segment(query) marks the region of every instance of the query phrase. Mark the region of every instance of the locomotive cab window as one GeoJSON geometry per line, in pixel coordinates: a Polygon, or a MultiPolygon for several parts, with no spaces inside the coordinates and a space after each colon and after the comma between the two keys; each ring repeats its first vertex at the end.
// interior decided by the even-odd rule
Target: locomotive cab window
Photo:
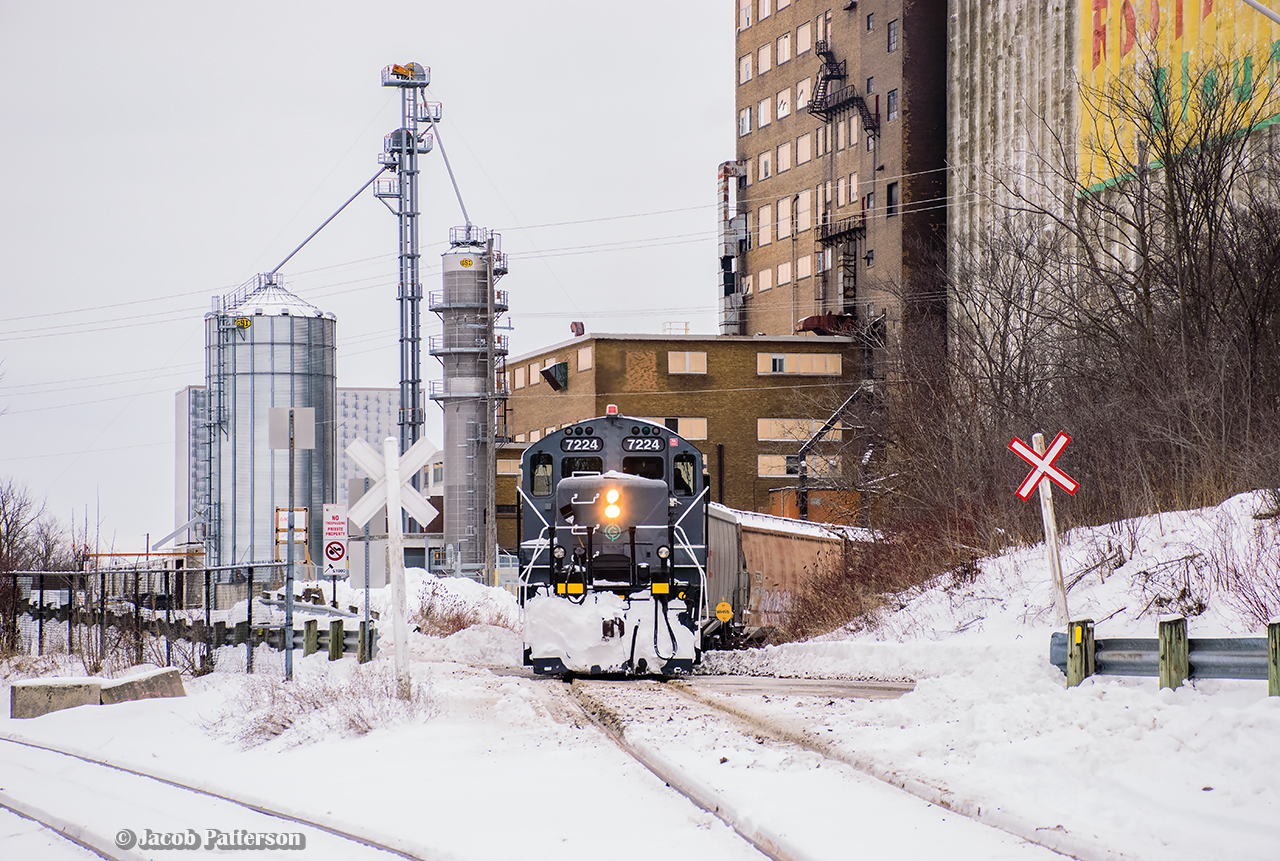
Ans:
{"type": "Polygon", "coordinates": [[[657,479],[664,479],[664,461],[663,457],[643,456],[623,457],[623,473],[639,476],[644,478],[657,479]]]}
{"type": "Polygon", "coordinates": [[[534,496],[550,496],[553,491],[553,457],[547,453],[538,453],[531,458],[530,469],[531,489],[534,496]]]}
{"type": "Polygon", "coordinates": [[[673,483],[674,493],[678,496],[693,496],[697,485],[696,464],[696,458],[692,453],[678,454],[673,460],[673,483]]]}
{"type": "Polygon", "coordinates": [[[567,456],[562,458],[561,478],[569,478],[577,474],[601,474],[603,470],[603,461],[601,457],[579,456],[567,456]]]}

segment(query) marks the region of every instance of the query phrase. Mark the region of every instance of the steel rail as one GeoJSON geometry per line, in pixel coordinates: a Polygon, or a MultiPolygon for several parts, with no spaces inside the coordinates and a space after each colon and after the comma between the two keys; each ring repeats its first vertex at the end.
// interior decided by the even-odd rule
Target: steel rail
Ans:
{"type": "MultiPolygon", "coordinates": [[[[265,805],[183,783],[178,781],[81,754],[17,738],[7,734],[0,734],[0,742],[5,742],[64,756],[102,767],[111,769],[233,804],[266,816],[310,827],[329,834],[370,848],[388,852],[407,861],[436,861],[392,846],[384,842],[269,807],[265,805]]],[[[139,857],[132,853],[118,858],[131,860],[139,857]]],[[[14,810],[1,802],[0,806],[14,810]]],[[[86,845],[92,851],[99,851],[86,845]]]]}

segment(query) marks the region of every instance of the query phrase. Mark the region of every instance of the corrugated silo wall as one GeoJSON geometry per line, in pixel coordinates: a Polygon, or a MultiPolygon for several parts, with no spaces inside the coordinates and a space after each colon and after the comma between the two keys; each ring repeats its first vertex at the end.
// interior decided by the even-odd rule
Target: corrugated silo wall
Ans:
{"type": "Polygon", "coordinates": [[[446,393],[453,396],[443,401],[444,489],[444,542],[454,546],[464,570],[480,569],[484,562],[484,532],[482,519],[489,483],[494,480],[486,468],[486,445],[489,429],[483,394],[485,390],[487,358],[483,348],[487,322],[487,276],[483,254],[477,250],[455,249],[442,256],[444,303],[448,308],[442,316],[443,382],[446,393]]]}
{"type": "Polygon", "coordinates": [[[311,525],[308,541],[312,563],[323,564],[321,522],[324,503],[335,499],[336,323],[332,318],[295,316],[252,316],[250,326],[238,331],[225,316],[211,315],[206,318],[211,388],[210,399],[211,413],[216,407],[218,386],[222,386],[224,428],[214,431],[213,493],[217,532],[215,564],[227,565],[275,559],[274,510],[289,507],[288,450],[270,450],[267,435],[269,407],[310,407],[316,410],[316,448],[295,451],[295,507],[309,509],[311,525]],[[217,356],[220,320],[223,340],[221,361],[217,356]]]}
{"type": "Polygon", "coordinates": [[[948,81],[947,106],[949,185],[948,231],[951,273],[954,278],[962,261],[978,250],[980,241],[1005,214],[1000,204],[1010,201],[1009,187],[1048,206],[1069,206],[1071,189],[1057,177],[1073,169],[1077,123],[1076,59],[1078,52],[1076,0],[948,0],[948,81]]]}

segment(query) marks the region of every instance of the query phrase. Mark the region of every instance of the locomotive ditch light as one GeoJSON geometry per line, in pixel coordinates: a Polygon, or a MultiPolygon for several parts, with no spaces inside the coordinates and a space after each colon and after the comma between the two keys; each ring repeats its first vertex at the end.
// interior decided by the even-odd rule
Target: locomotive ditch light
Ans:
{"type": "Polygon", "coordinates": [[[554,557],[558,560],[563,560],[566,555],[566,551],[563,545],[556,545],[552,552],[554,557]]]}
{"type": "Polygon", "coordinates": [[[670,547],[663,545],[658,547],[656,552],[659,558],[665,560],[670,557],[670,547]]]}

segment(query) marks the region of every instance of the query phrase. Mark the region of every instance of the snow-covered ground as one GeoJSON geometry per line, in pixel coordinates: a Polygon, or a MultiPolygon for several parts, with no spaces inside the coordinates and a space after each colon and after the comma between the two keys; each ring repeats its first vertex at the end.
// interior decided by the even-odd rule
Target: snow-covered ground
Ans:
{"type": "MultiPolygon", "coordinates": [[[[518,611],[505,593],[415,572],[409,596],[432,596],[427,630],[442,633],[473,612],[480,622],[448,636],[410,635],[417,699],[390,705],[390,625],[384,624],[381,658],[365,668],[315,655],[298,660],[295,686],[243,673],[243,648],[221,652],[219,672],[187,682],[188,698],[77,708],[26,721],[0,719],[0,733],[82,751],[328,818],[349,829],[394,837],[399,844],[438,858],[758,858],[717,820],[677,797],[551,694],[549,683],[514,675],[521,660],[518,611]]],[[[1280,858],[1280,698],[1267,698],[1266,681],[1199,681],[1175,691],[1159,690],[1155,679],[1096,677],[1071,690],[1048,661],[1053,605],[1042,548],[1027,548],[985,561],[971,582],[946,578],[905,597],[873,627],[843,631],[806,643],[706,656],[707,671],[818,677],[914,679],[916,689],[895,701],[741,695],[738,707],[833,743],[868,770],[943,792],[953,808],[1024,833],[1052,832],[1058,844],[1085,858],[1280,858]]],[[[1159,614],[1189,610],[1191,636],[1261,635],[1280,585],[1234,579],[1232,564],[1263,565],[1276,577],[1276,527],[1250,518],[1260,500],[1244,495],[1203,511],[1168,514],[1066,534],[1063,555],[1072,616],[1094,618],[1098,636],[1154,636],[1159,614]]],[[[0,816],[0,854],[38,838],[0,816]]],[[[937,847],[937,857],[978,859],[977,850],[956,840],[937,847]]],[[[858,818],[851,814],[845,858],[858,854],[858,818]]],[[[339,604],[359,604],[361,594],[340,587],[339,604]]],[[[218,827],[192,811],[192,828],[218,827]]],[[[373,597],[386,620],[386,595],[373,597]]],[[[93,787],[86,787],[81,804],[93,804],[93,787]]]]}

